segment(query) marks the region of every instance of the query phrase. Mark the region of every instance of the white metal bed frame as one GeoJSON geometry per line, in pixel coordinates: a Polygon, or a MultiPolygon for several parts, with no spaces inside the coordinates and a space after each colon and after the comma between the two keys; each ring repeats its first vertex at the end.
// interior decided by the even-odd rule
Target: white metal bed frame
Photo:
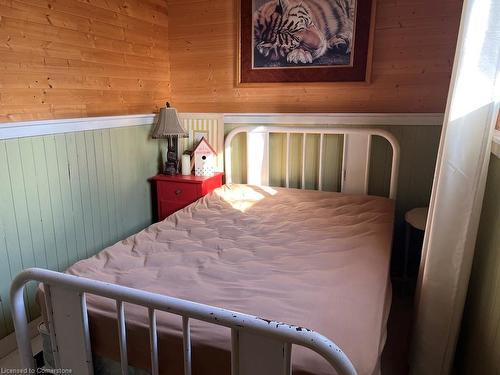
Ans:
{"type": "MultiPolygon", "coordinates": [[[[14,280],[11,287],[12,313],[22,368],[36,370],[30,341],[24,296],[24,289],[27,282],[32,281],[43,283],[50,336],[56,368],[71,368],[75,374],[93,374],[92,355],[85,293],[101,296],[115,300],[118,326],[121,369],[123,375],[128,374],[126,324],[124,303],[139,305],[148,308],[152,375],[159,375],[158,354],[158,340],[156,326],[156,311],[162,311],[181,316],[183,332],[184,374],[190,375],[192,366],[190,320],[193,319],[231,328],[231,375],[290,375],[292,345],[299,345],[310,349],[323,356],[340,375],[356,375],[356,371],[349,359],[336,344],[320,334],[308,329],[224,309],[158,294],[43,269],[31,268],[20,273],[14,280]]],[[[322,172],[323,136],[329,134],[344,134],[344,151],[342,192],[367,192],[371,137],[375,135],[387,138],[393,149],[390,189],[390,198],[395,198],[399,163],[399,144],[392,134],[383,130],[352,128],[298,128],[261,126],[237,128],[227,135],[225,145],[226,182],[232,182],[231,165],[231,142],[236,135],[243,132],[247,133],[247,149],[252,148],[252,153],[262,151],[263,159],[247,158],[247,183],[267,185],[269,178],[269,133],[286,133],[287,160],[286,183],[289,184],[288,165],[290,145],[290,134],[303,134],[302,165],[305,159],[305,142],[307,134],[320,134],[319,189],[322,185],[322,172]]],[[[304,172],[302,172],[302,188],[304,188],[304,172]]]]}
{"type": "Polygon", "coordinates": [[[365,128],[340,128],[326,127],[322,128],[306,127],[245,126],[233,130],[226,136],[225,145],[225,173],[226,183],[232,183],[232,168],[231,143],[235,136],[242,133],[246,133],[247,151],[247,183],[253,185],[269,185],[269,134],[286,134],[286,153],[285,157],[286,163],[285,169],[286,187],[289,187],[290,134],[302,134],[301,177],[301,187],[305,189],[305,168],[307,135],[319,135],[318,191],[323,189],[323,147],[325,135],[344,135],[341,192],[356,194],[368,194],[369,170],[371,151],[371,144],[372,136],[379,136],[385,138],[390,144],[392,148],[392,159],[389,198],[396,199],[400,152],[399,141],[389,132],[381,129],[365,128]],[[264,156],[256,159],[255,154],[264,156]]]}

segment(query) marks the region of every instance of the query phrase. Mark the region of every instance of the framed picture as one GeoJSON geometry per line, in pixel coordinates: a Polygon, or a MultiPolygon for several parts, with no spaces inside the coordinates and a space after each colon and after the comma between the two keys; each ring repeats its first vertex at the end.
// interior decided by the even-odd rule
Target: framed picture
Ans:
{"type": "Polygon", "coordinates": [[[238,0],[240,5],[239,42],[239,83],[292,82],[366,81],[369,64],[371,23],[373,0],[238,0]]]}

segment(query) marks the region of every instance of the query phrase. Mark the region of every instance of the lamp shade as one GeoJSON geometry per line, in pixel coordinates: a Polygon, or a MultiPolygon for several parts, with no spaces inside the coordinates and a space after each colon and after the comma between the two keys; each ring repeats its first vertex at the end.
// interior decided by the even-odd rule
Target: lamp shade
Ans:
{"type": "Polygon", "coordinates": [[[183,128],[179,120],[176,109],[172,107],[171,108],[167,102],[167,106],[160,109],[158,120],[155,126],[151,135],[153,139],[167,138],[169,136],[186,136],[187,134],[183,128]]]}

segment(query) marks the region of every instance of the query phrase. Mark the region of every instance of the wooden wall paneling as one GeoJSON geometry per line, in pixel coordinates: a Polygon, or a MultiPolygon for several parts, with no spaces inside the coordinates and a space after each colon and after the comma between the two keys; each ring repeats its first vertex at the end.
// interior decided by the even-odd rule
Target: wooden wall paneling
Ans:
{"type": "MultiPolygon", "coordinates": [[[[20,236],[26,236],[22,242],[25,247],[25,251],[30,251],[33,253],[28,256],[28,261],[23,261],[23,267],[47,267],[47,262],[44,255],[45,253],[42,230],[41,229],[41,220],[39,208],[37,188],[34,182],[35,170],[36,166],[33,157],[33,150],[31,140],[27,138],[23,138],[18,141],[21,168],[18,169],[20,175],[18,179],[22,178],[24,190],[24,198],[26,216],[17,222],[25,222],[25,231],[19,230],[20,236]]],[[[36,283],[29,283],[27,287],[27,292],[29,311],[30,316],[32,319],[40,314],[39,306],[33,302],[38,287],[36,283]]],[[[22,203],[22,197],[20,199],[22,203]]]]}
{"type": "MultiPolygon", "coordinates": [[[[9,274],[15,274],[21,271],[23,268],[19,238],[17,231],[16,216],[13,193],[13,186],[9,183],[2,183],[0,186],[0,216],[2,216],[3,227],[5,238],[5,243],[8,250],[8,257],[10,269],[9,274]]],[[[10,181],[10,169],[8,161],[9,161],[7,150],[7,142],[4,142],[0,149],[0,181],[10,181]]],[[[11,306],[9,300],[8,293],[1,298],[7,306],[11,306]]],[[[9,331],[13,327],[11,321],[8,325],[9,331]]],[[[6,315],[10,315],[10,311],[6,315]]]]}
{"type": "Polygon", "coordinates": [[[119,142],[122,149],[121,156],[120,172],[122,181],[125,187],[129,187],[124,190],[124,198],[128,199],[122,203],[123,207],[123,215],[125,219],[124,228],[129,228],[133,226],[132,218],[127,215],[127,206],[136,209],[135,201],[129,199],[133,196],[135,178],[133,174],[133,158],[131,150],[134,138],[131,134],[123,129],[119,129],[119,142]]]}
{"type": "Polygon", "coordinates": [[[328,191],[335,191],[339,192],[341,188],[342,171],[341,171],[343,155],[343,149],[344,137],[340,135],[325,135],[323,149],[324,154],[322,168],[323,166],[323,190],[328,191]]]}
{"type": "Polygon", "coordinates": [[[55,136],[44,136],[45,158],[47,165],[47,173],[49,188],[49,200],[52,210],[52,220],[54,224],[55,244],[55,249],[58,262],[58,269],[66,269],[69,265],[69,257],[67,243],[68,245],[65,229],[67,222],[64,214],[66,202],[62,201],[62,188],[60,184],[57,149],[56,148],[55,136]]]}
{"type": "Polygon", "coordinates": [[[102,129],[101,136],[103,155],[103,170],[105,171],[103,185],[105,186],[104,193],[106,196],[106,209],[107,215],[109,236],[114,239],[119,238],[118,233],[118,227],[116,214],[115,187],[113,183],[113,177],[114,173],[113,168],[113,164],[111,148],[111,129],[102,129]],[[104,152],[104,150],[108,150],[108,152],[104,152]]]}
{"type": "Polygon", "coordinates": [[[102,234],[102,238],[101,249],[109,245],[109,243],[104,239],[108,238],[111,232],[110,229],[108,205],[106,191],[105,177],[108,172],[105,168],[104,161],[104,155],[102,134],[104,130],[92,131],[94,146],[96,169],[95,167],[96,175],[96,186],[95,184],[98,207],[97,213],[100,230],[102,234]]]}
{"type": "MultiPolygon", "coordinates": [[[[0,339],[13,331],[10,315],[9,288],[12,278],[24,268],[35,266],[62,271],[78,260],[93,255],[105,247],[125,238],[150,224],[152,219],[150,188],[147,179],[157,173],[158,143],[148,137],[151,126],[133,126],[121,128],[92,130],[81,132],[11,139],[0,141],[0,235],[0,305],[0,339]]],[[[37,285],[33,282],[27,288],[28,318],[33,319],[39,315],[39,309],[34,301],[37,285]]]]}
{"type": "MultiPolygon", "coordinates": [[[[155,175],[158,171],[158,157],[151,159],[151,155],[160,155],[160,150],[158,140],[151,139],[151,127],[137,127],[138,134],[137,139],[145,143],[145,147],[139,149],[139,156],[138,158],[139,162],[138,170],[143,171],[139,177],[139,181],[142,182],[144,174],[151,176],[155,175]]],[[[141,200],[146,203],[140,205],[143,211],[141,217],[145,218],[143,222],[139,224],[141,228],[149,224],[149,220],[153,215],[153,202],[151,198],[151,188],[149,184],[139,183],[138,186],[141,187],[141,200]]]]}
{"type": "Polygon", "coordinates": [[[291,158],[289,164],[290,169],[289,174],[289,187],[294,188],[301,188],[302,164],[302,159],[303,151],[302,153],[303,140],[303,136],[300,134],[291,134],[290,139],[290,154],[291,158]]]}
{"type": "MultiPolygon", "coordinates": [[[[6,183],[0,183],[0,255],[5,261],[0,262],[0,275],[6,275],[5,277],[11,277],[12,268],[10,262],[8,250],[11,248],[10,243],[10,234],[8,235],[7,231],[12,224],[9,224],[9,220],[8,213],[12,212],[9,201],[10,195],[10,185],[6,183]]],[[[2,282],[0,284],[0,288],[3,316],[8,317],[10,313],[9,283],[2,282]]],[[[3,141],[0,145],[0,181],[6,181],[10,180],[8,172],[7,156],[5,150],[5,144],[3,141]]],[[[6,334],[13,329],[12,323],[5,319],[0,326],[3,326],[3,332],[6,334]]]]}
{"type": "Polygon", "coordinates": [[[263,84],[256,86],[236,86],[236,31],[235,0],[224,0],[215,2],[207,0],[167,0],[169,8],[169,47],[172,52],[170,62],[171,70],[172,100],[181,111],[246,112],[442,112],[445,106],[462,4],[461,0],[445,0],[441,2],[408,0],[399,1],[387,0],[378,0],[375,28],[372,79],[370,84],[345,83],[279,84],[263,84]]]}
{"type": "Polygon", "coordinates": [[[75,133],[65,134],[65,145],[67,152],[67,164],[70,187],[70,194],[72,214],[74,229],[74,241],[76,255],[77,259],[83,259],[86,255],[86,243],[84,222],[83,209],[80,183],[81,185],[80,171],[78,165],[78,157],[76,139],[75,133]]]}
{"type": "MultiPolygon", "coordinates": [[[[18,140],[8,140],[5,144],[8,162],[8,168],[11,185],[12,202],[14,213],[13,218],[16,231],[17,240],[19,248],[20,262],[22,268],[26,268],[34,266],[34,259],[32,246],[30,236],[29,226],[25,225],[19,225],[20,223],[24,224],[28,222],[27,203],[25,197],[25,191],[21,160],[18,140]],[[12,167],[15,165],[19,167],[12,167]]],[[[32,304],[28,299],[28,317],[31,318],[33,305],[32,304]]],[[[31,294],[30,288],[26,288],[25,293],[31,294]]]]}
{"type": "Polygon", "coordinates": [[[129,1],[126,5],[116,1],[97,1],[89,2],[74,0],[59,2],[51,0],[2,0],[0,4],[0,52],[2,56],[0,63],[0,122],[7,121],[67,117],[74,117],[153,112],[170,96],[170,74],[168,40],[168,19],[166,3],[162,1],[154,2],[129,1]]]}
{"type": "Polygon", "coordinates": [[[44,137],[30,138],[32,139],[33,159],[37,162],[33,182],[37,188],[38,200],[40,212],[40,218],[42,227],[45,255],[48,269],[59,269],[59,264],[56,249],[56,245],[55,232],[49,186],[47,162],[45,156],[45,152],[44,137]]]}
{"type": "Polygon", "coordinates": [[[74,263],[79,259],[78,254],[76,240],[76,230],[75,226],[71,186],[71,172],[69,168],[68,153],[65,134],[59,134],[54,137],[56,147],[57,165],[59,180],[59,184],[61,191],[61,201],[63,208],[64,228],[66,243],[66,247],[68,255],[68,266],[74,263]]]}
{"type": "Polygon", "coordinates": [[[270,134],[269,139],[269,182],[270,186],[286,186],[286,134],[270,134]]]}
{"type": "Polygon", "coordinates": [[[7,335],[6,321],[4,313],[3,301],[0,300],[0,337],[3,337],[7,335]]]}
{"type": "Polygon", "coordinates": [[[123,237],[124,233],[124,211],[123,213],[124,204],[117,199],[124,196],[125,196],[125,185],[123,180],[122,182],[122,174],[121,169],[125,167],[123,157],[124,150],[122,148],[121,138],[119,137],[121,129],[110,129],[111,143],[110,153],[112,162],[113,170],[112,174],[113,178],[114,205],[116,212],[116,224],[118,229],[117,233],[119,237],[123,237]]]}
{"type": "Polygon", "coordinates": [[[93,132],[88,130],[85,134],[85,152],[87,159],[87,164],[89,183],[89,196],[93,238],[93,245],[90,247],[92,254],[104,247],[102,224],[100,218],[100,206],[98,190],[97,169],[95,149],[93,132]]]}
{"type": "Polygon", "coordinates": [[[76,155],[79,181],[78,184],[80,192],[83,224],[83,231],[85,238],[85,254],[82,256],[89,256],[95,250],[94,239],[94,234],[91,203],[89,171],[88,166],[86,149],[85,132],[75,133],[75,144],[76,148],[72,150],[76,155]]]}
{"type": "MultiPolygon", "coordinates": [[[[128,170],[128,175],[131,179],[129,186],[133,187],[132,188],[126,202],[130,202],[129,203],[134,211],[139,213],[143,211],[143,206],[144,202],[140,200],[140,188],[139,190],[140,183],[140,179],[138,169],[140,165],[138,162],[138,148],[133,147],[133,143],[137,140],[137,128],[134,128],[133,132],[126,132],[127,143],[126,143],[129,147],[129,152],[125,151],[128,157],[128,162],[127,160],[126,166],[128,170]]],[[[136,224],[131,222],[130,225],[131,230],[134,232],[141,228],[136,224]]]]}

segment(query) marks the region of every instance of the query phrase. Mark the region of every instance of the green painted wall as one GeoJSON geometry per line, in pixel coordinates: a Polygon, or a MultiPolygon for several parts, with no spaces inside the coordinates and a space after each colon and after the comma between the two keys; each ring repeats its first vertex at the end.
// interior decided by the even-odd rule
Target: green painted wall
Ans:
{"type": "MultiPolygon", "coordinates": [[[[11,279],[21,270],[28,267],[41,267],[56,270],[63,270],[79,259],[85,258],[149,225],[152,221],[151,197],[148,178],[156,174],[158,169],[158,142],[149,138],[150,126],[137,126],[6,140],[0,142],[0,339],[13,331],[8,294],[11,279]]],[[[27,287],[28,317],[32,319],[39,315],[39,310],[33,299],[36,288],[34,284],[27,287]]]]}
{"type": "Polygon", "coordinates": [[[500,159],[492,155],[489,168],[486,190],[484,199],[469,288],[455,364],[457,374],[500,374],[500,159]]]}

